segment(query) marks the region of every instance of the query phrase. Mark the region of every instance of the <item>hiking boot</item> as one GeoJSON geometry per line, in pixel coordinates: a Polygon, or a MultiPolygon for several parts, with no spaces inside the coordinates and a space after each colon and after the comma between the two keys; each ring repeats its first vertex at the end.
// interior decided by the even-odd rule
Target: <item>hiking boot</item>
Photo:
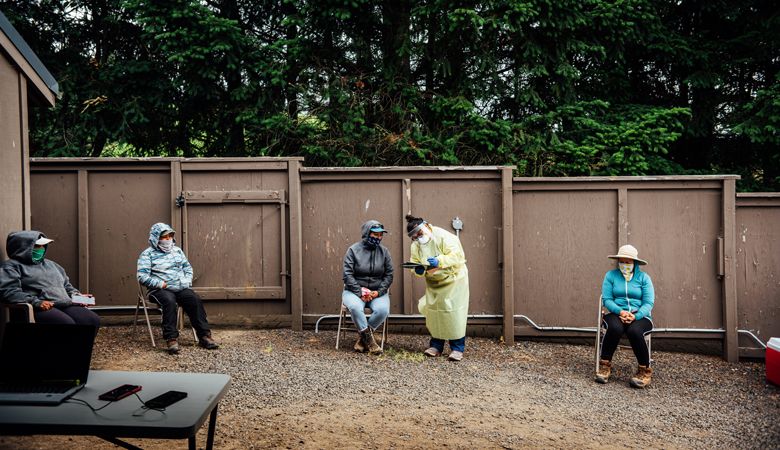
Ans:
{"type": "Polygon", "coordinates": [[[167,350],[169,354],[174,355],[179,353],[180,349],[178,344],[177,339],[170,339],[168,340],[167,341],[167,350]]]}
{"type": "Polygon", "coordinates": [[[459,351],[451,351],[451,352],[448,357],[449,362],[450,361],[461,361],[463,358],[463,352],[459,351]]]}
{"type": "Polygon", "coordinates": [[[205,335],[200,338],[198,344],[203,348],[211,350],[219,348],[219,346],[212,338],[210,334],[209,335],[205,335]]]}
{"type": "Polygon", "coordinates": [[[374,337],[372,329],[370,327],[366,330],[367,338],[367,342],[368,349],[370,353],[375,355],[383,353],[382,349],[377,343],[374,337]]]}
{"type": "Polygon", "coordinates": [[[653,370],[652,368],[647,366],[639,365],[637,371],[636,375],[630,379],[630,386],[637,388],[643,388],[650,384],[653,370]]]}
{"type": "Polygon", "coordinates": [[[599,361],[599,368],[595,376],[595,381],[602,384],[606,384],[611,374],[611,361],[603,359],[599,361]]]}
{"type": "Polygon", "coordinates": [[[356,352],[360,352],[361,353],[366,352],[366,347],[363,341],[363,336],[361,332],[356,342],[353,347],[356,352]]]}
{"type": "Polygon", "coordinates": [[[441,355],[441,352],[435,348],[434,347],[430,347],[423,352],[424,355],[428,357],[437,357],[441,355]]]}

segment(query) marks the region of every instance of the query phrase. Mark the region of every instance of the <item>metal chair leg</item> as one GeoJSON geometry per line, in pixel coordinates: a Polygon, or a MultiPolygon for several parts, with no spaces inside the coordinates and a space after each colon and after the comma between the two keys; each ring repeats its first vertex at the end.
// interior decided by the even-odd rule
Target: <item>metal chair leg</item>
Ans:
{"type": "Polygon", "coordinates": [[[388,319],[387,317],[383,323],[382,339],[380,347],[381,348],[383,352],[384,350],[384,346],[386,338],[387,332],[387,323],[388,319]]]}
{"type": "Polygon", "coordinates": [[[652,366],[652,362],[653,362],[651,349],[652,337],[650,333],[648,332],[645,336],[645,340],[648,351],[649,363],[649,367],[652,366]]]}
{"type": "Polygon", "coordinates": [[[595,357],[595,373],[598,373],[599,367],[601,344],[601,336],[603,316],[602,315],[602,298],[600,295],[598,303],[598,313],[596,325],[597,329],[596,330],[595,357]]]}
{"type": "Polygon", "coordinates": [[[152,329],[149,318],[147,305],[146,304],[144,299],[143,305],[143,309],[147,326],[150,337],[152,344],[152,346],[156,348],[156,345],[152,329]]]}
{"type": "Polygon", "coordinates": [[[344,315],[345,309],[343,305],[342,305],[340,309],[339,321],[337,331],[336,343],[335,347],[338,351],[342,331],[342,327],[344,319],[344,315]]]}

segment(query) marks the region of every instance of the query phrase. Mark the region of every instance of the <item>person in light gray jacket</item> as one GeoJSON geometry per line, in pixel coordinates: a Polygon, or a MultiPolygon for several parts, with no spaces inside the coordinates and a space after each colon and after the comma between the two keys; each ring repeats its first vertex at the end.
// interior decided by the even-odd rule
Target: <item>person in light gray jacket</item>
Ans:
{"type": "Polygon", "coordinates": [[[10,259],[0,264],[0,297],[4,303],[27,303],[33,305],[35,323],[76,324],[92,325],[97,329],[100,323],[99,316],[82,305],[73,302],[72,295],[82,295],[70,282],[65,270],[55,262],[45,258],[48,247],[53,240],[48,238],[41,231],[14,231],[7,236],[6,251],[10,259]]]}
{"type": "Polygon", "coordinates": [[[191,289],[193,280],[193,269],[185,254],[175,243],[175,232],[169,225],[160,222],[151,226],[148,240],[149,246],[140,255],[137,261],[137,280],[148,289],[148,298],[162,308],[162,325],[163,337],[167,342],[169,354],[178,354],[180,349],[178,341],[177,317],[179,304],[187,315],[198,336],[198,343],[201,347],[212,350],[220,347],[212,338],[206,312],[201,299],[196,292],[191,289]]]}
{"type": "Polygon", "coordinates": [[[363,352],[367,350],[374,355],[383,352],[373,336],[373,332],[380,327],[389,314],[389,289],[393,279],[393,265],[389,250],[380,243],[386,231],[382,224],[375,220],[370,220],[361,225],[361,240],[350,246],[344,257],[343,272],[344,290],[342,294],[342,304],[349,309],[352,319],[359,331],[360,337],[353,347],[356,351],[363,352]],[[367,306],[372,312],[371,316],[367,319],[364,310],[367,306]]]}

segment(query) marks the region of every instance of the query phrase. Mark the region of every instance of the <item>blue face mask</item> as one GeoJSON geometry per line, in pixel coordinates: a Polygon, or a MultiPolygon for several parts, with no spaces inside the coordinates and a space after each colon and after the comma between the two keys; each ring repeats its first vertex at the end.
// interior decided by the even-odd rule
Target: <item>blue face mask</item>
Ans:
{"type": "Polygon", "coordinates": [[[381,242],[381,238],[377,238],[372,236],[368,236],[365,241],[367,245],[371,248],[376,248],[381,242]]]}

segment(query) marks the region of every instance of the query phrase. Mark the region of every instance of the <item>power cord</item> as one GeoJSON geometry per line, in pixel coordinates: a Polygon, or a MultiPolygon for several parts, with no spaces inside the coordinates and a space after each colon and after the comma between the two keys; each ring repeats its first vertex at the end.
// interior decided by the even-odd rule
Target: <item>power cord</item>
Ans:
{"type": "MultiPolygon", "coordinates": [[[[115,401],[109,401],[105,404],[97,408],[93,407],[90,403],[82,399],[76,398],[70,398],[64,401],[67,403],[76,403],[84,405],[94,412],[97,412],[108,406],[115,401]]],[[[164,413],[166,408],[159,408],[149,407],[140,397],[137,393],[134,393],[135,397],[139,400],[142,405],[142,410],[153,410],[164,413]]],[[[132,414],[135,416],[137,414],[132,414]]]]}
{"type": "Polygon", "coordinates": [[[110,405],[114,401],[109,401],[104,405],[98,408],[95,408],[86,401],[81,399],[75,398],[70,398],[64,401],[67,403],[75,403],[82,404],[86,406],[92,410],[93,412],[97,412],[110,405]]]}

